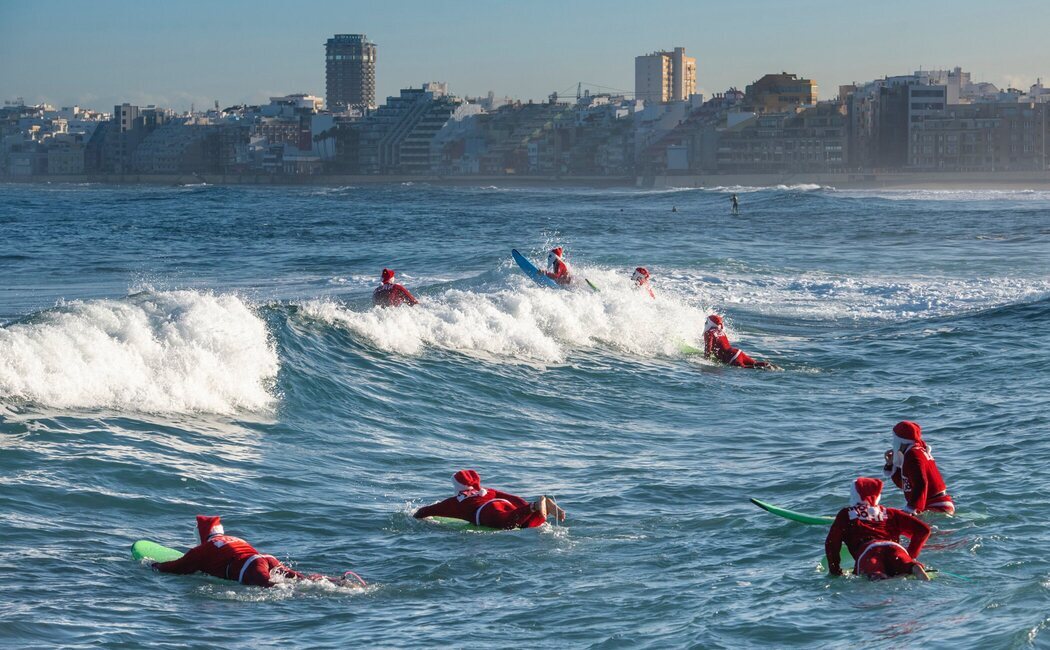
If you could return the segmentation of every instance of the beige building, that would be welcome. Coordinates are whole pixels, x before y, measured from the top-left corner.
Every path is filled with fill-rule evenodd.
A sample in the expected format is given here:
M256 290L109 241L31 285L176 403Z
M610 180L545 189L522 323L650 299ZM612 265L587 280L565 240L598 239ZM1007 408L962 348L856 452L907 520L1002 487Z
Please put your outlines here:
M635 57L635 97L650 103L661 103L686 100L696 92L696 58L685 56L685 47L676 47L673 52L655 52L651 54Z

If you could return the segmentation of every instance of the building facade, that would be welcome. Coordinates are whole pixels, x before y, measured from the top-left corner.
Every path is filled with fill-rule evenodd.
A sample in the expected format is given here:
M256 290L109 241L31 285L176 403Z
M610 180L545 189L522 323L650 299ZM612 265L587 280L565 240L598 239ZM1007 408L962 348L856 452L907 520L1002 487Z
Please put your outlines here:
M1007 171L1044 170L1048 168L1047 143L1050 127L1047 119L1050 112L1050 103L1031 103L1003 102L952 105L935 115L927 115L920 121L913 124L909 134L908 167L919 170L965 171Z
M338 34L326 41L326 102L329 111L342 111L352 107L373 109L376 105L375 94L375 77L376 45L368 40L365 34Z
M635 58L635 98L654 103L664 103L674 101L685 101L696 92L696 58L685 56L685 47L676 47L672 52L661 51Z
M802 106L811 106L817 104L817 83L812 80L800 78L795 74L783 72L779 74L768 74L745 88L745 104L757 113L778 113L794 110Z

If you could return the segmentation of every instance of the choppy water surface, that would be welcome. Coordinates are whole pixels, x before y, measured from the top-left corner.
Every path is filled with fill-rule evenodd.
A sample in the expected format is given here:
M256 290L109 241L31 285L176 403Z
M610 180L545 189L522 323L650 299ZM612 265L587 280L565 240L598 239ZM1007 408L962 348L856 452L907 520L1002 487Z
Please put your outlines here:
M406 186L323 189L0 186L0 636L8 646L273 646L770 647L1048 647L1047 470L1050 375L1050 192L860 192L811 187L672 191L464 188ZM922 560L971 580L867 582L829 579L817 570L825 530L781 520L748 504L752 496L807 512L831 514L846 502L853 477L879 473L891 426L900 418L920 421L960 509L958 518L940 519ZM194 543L196 513L222 514L229 531L309 572L358 571L373 585L364 592L311 585L262 590L206 578L157 575L129 559L129 545L140 537L183 548ZM413 508L449 495L451 473L473 466L488 484L528 496L553 493L570 514L565 526L494 534L453 532L411 519ZM725 313L732 338L755 356L774 359L783 373L723 369L681 352L681 343L697 345L709 310ZM553 243L565 245L570 261L602 291L555 292L530 285L508 259L513 246L539 260ZM368 296L383 266L391 266L424 303L416 309L373 310ZM657 301L633 290L627 277L639 263L653 271ZM729 191L741 197L741 216L728 216ZM888 488L885 503L901 506L901 494Z

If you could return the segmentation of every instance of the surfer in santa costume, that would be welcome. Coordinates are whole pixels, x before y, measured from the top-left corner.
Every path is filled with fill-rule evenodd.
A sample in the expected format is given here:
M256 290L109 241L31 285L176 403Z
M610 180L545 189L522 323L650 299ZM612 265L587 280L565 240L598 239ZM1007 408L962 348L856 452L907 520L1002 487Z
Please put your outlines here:
M569 285L572 281L572 276L570 266L563 260L563 251L562 247L556 247L549 252L547 260L547 268L546 275L560 285Z
M718 361L726 365L748 368L763 368L774 369L778 367L769 362L755 360L738 348L732 346L724 330L722 317L716 314L712 314L707 317L704 330L705 356Z
M373 302L374 306L392 307L407 303L414 306L419 302L403 285L392 282L396 272L392 269L384 268L381 274L381 280L382 284L373 291Z
M926 511L933 511L954 514L955 506L928 446L922 438L920 425L911 421L901 421L893 427L893 448L885 453L884 475L903 490L907 505L907 511L916 514Z
M565 512L550 497L542 496L530 503L521 497L481 486L477 471L467 469L456 472L452 478L455 495L440 502L418 509L414 514L415 519L436 516L461 519L479 526L501 529L528 528L541 526L549 516L553 516L559 521L565 521Z
M152 568L163 573L186 574L201 572L217 577L253 586L272 587L276 577L314 581L325 580L340 585L346 585L348 580L364 586L364 581L352 572L347 572L342 580L317 574L305 575L289 568L272 556L259 553L255 548L240 538L226 535L219 516L197 515L196 520L201 543L188 551L179 559L166 562L152 563Z
M637 267L632 275L632 279L638 288L643 288L647 291L651 298L655 299L655 295L650 283L650 272L644 267Z
M841 544L845 543L855 561L854 570L856 574L875 580L910 574L924 580L930 579L917 557L930 534L930 527L919 519L900 510L879 505L883 482L877 478L859 477L853 483L851 505L839 511L826 538L825 549L830 575L842 575L840 564ZM902 535L909 538L907 549L899 543Z

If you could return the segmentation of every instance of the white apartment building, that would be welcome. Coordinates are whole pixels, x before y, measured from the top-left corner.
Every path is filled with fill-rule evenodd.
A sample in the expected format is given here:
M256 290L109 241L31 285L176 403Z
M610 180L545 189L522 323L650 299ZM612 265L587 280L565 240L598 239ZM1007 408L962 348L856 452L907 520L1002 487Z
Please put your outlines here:
M696 58L685 56L685 47L676 47L672 52L661 51L635 58L635 97L650 103L664 103L674 101L685 101L696 92Z

